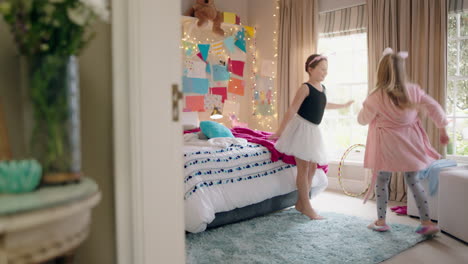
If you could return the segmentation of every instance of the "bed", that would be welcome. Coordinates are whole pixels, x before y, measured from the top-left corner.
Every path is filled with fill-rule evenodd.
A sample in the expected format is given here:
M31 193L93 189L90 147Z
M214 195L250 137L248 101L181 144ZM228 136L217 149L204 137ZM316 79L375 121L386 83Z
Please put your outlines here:
M262 215L294 205L297 198L295 183L296 173L296 166L292 164L291 157L283 156L272 148L273 143L265 144L265 132L255 132L245 128L231 129L236 138L224 138L200 139L198 130L188 131L184 136L184 179L185 227L186 231L195 233L203 231L207 228L216 227ZM327 186L326 166L322 166L316 171L311 192L312 198L324 190Z

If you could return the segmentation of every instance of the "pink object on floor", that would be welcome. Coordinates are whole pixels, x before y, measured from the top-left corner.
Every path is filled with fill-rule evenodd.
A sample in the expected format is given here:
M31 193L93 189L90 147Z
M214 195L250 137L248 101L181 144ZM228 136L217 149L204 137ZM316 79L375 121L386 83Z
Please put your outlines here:
M423 235L430 236L428 235L433 235L439 232L440 230L438 226L434 225L429 225L431 226L421 226L417 228L416 233Z
M396 213L400 215L407 215L407 207L405 206L403 206L398 209L394 211Z
M396 206L389 208L396 213L400 215L407 215L407 206Z

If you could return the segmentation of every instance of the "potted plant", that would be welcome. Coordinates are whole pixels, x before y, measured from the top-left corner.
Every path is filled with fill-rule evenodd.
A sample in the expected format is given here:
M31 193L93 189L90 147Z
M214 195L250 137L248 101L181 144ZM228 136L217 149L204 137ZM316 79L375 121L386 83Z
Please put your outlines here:
M77 57L83 49L93 38L92 23L98 19L107 21L109 14L106 0L0 0L0 14L9 26L17 47L18 52L26 63L27 74L27 90L33 110L34 128L29 139L31 153L33 157L40 161L44 172L43 181L47 183L61 182L79 179L81 174L80 122L79 111L79 85L78 62Z

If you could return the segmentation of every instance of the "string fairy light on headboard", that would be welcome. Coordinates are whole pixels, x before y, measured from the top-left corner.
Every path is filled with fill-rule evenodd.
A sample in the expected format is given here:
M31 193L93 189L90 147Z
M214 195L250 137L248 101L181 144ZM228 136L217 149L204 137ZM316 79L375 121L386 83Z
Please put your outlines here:
M277 91L276 87L277 81L277 70L273 71L271 77L268 77L270 82L273 86L267 89L272 89L272 93L271 108L269 108L267 114L262 115L258 111L257 107L255 103L255 94L257 86L255 81L255 77L258 73L257 57L256 42L256 38L253 41L253 55L254 53L253 63L254 73L252 79L253 79L253 83L252 87L253 91L252 97L253 113L256 118L257 125L261 130L265 130L272 131L276 128L278 124L277 103ZM273 38L274 54L273 65L277 68L278 50L278 40L279 18L280 0L272 0L275 6L273 14L274 23Z

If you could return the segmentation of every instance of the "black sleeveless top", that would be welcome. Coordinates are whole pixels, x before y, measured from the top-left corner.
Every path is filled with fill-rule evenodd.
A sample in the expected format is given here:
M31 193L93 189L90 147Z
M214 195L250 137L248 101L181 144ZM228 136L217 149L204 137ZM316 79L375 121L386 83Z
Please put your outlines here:
M323 92L321 92L308 83L304 83L309 87L309 95L305 98L300 107L298 111L298 115L307 120L317 125L321 123L327 101L325 93L325 88L322 84Z

